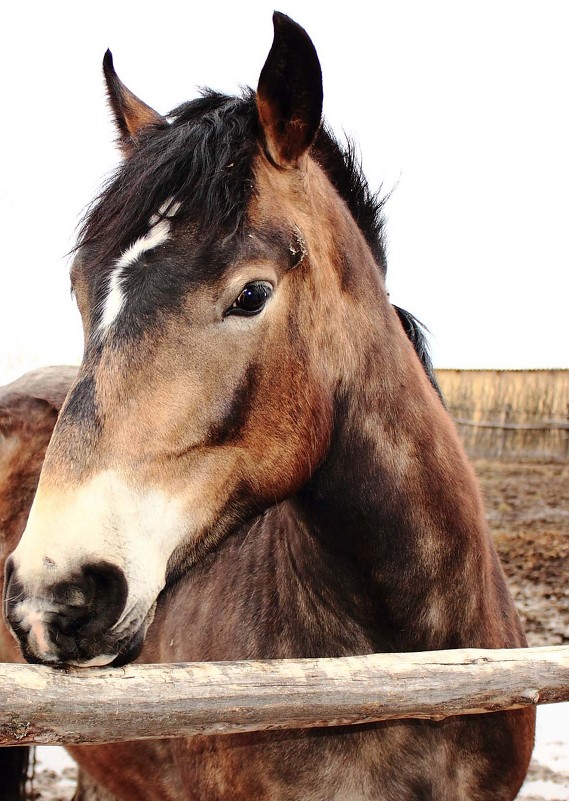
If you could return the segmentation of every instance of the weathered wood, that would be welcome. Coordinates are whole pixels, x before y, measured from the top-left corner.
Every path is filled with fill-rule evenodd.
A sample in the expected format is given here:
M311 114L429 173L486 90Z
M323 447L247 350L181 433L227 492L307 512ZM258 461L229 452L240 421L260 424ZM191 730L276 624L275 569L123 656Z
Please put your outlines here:
M458 714L473 714L569 700L569 646L508 650L460 650L406 654L378 654L345 658L158 665L135 665L122 668L82 669L10 664L0 665L0 745L31 743L56 744L97 743L160 737L173 737L258 730L354 724L399 718L443 719Z

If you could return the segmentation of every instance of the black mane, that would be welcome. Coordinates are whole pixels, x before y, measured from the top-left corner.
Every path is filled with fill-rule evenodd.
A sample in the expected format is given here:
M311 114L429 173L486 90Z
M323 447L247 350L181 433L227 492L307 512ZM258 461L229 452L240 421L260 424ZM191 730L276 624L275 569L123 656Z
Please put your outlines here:
M323 125L318 133L312 149L312 154L323 169L341 197L345 202L362 233L382 274L386 274L385 221L383 210L387 197L371 191L365 177L355 144L347 137L345 146L341 145L327 125Z
M258 118L254 91L246 90L242 97L231 97L206 89L201 97L180 106L167 115L170 121L143 134L132 156L121 165L89 209L80 227L79 246L89 243L106 243L98 253L100 261L124 249L146 231L150 217L169 200L180 204L175 218L189 218L211 236L236 231L242 223L253 188L253 158L257 150ZM326 172L331 182L344 200L365 238L381 271L385 273L386 263L384 241L383 199L370 191L352 142L348 140L343 148L326 126L322 126L313 145L312 154Z
M429 350L425 331L427 330L422 322L409 312L393 304L392 305L407 336L413 346L430 382L439 396L445 406L445 401L437 381Z
M122 250L147 231L149 219L169 200L180 205L175 215L177 219L190 219L212 237L221 230L229 232L238 228L243 218L253 187L252 161L257 148L257 113L253 93L249 91L241 98L230 97L207 90L202 96L173 110L161 126L152 128L141 135L131 157L121 164L88 211L79 231L79 246L90 243L98 244L97 255L101 261Z

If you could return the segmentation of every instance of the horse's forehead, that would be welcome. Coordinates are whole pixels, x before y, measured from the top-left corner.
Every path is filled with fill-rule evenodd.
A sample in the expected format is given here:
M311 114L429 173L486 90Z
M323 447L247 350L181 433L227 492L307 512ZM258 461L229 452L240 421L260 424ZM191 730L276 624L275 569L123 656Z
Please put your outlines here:
M263 264L268 262L287 270L298 249L299 236L294 221L270 219L250 219L241 231L213 237L202 234L189 222L160 214L151 216L146 232L134 240L118 255L99 265L87 252L79 253L72 267L76 285L87 285L88 310L81 310L90 317L90 339L100 347L116 337L134 339L150 331L155 322L168 314L183 311L187 319L187 298L202 290L209 291L212 299L234 275L248 275L249 280L262 277ZM259 275L254 275L250 270L259 267Z

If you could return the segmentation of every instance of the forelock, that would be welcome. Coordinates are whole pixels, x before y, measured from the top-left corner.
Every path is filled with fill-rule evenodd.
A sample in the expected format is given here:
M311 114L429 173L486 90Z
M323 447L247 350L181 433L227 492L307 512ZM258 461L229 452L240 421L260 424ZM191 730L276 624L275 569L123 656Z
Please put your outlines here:
M240 97L232 97L205 89L201 96L176 108L164 119L164 123L141 134L131 157L122 163L89 208L80 227L78 247L92 243L99 262L120 255L137 239L147 233L150 219L161 211L171 217L168 210L175 205L175 219L190 220L200 237L213 239L236 232L242 224L254 188L253 160L258 148L258 116L254 92L247 88ZM346 204L363 234L382 273L386 270L383 208L385 199L370 190L352 140L341 145L324 124L318 133L311 154L320 164Z
M242 224L253 187L253 157L257 149L257 114L254 95L249 89L240 97L229 97L206 89L200 97L173 110L163 125L141 134L132 156L120 165L88 210L80 227L78 246L93 244L99 261L118 255L147 232L150 219L158 213L168 214L172 207L176 208L175 219L189 220L199 233L212 238L235 232Z

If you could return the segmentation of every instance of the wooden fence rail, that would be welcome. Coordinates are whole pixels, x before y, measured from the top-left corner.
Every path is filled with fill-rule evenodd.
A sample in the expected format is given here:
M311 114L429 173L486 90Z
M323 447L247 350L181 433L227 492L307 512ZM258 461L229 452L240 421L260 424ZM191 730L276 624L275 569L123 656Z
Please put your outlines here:
M377 654L342 658L127 666L123 668L77 669L0 663L0 745L97 743L152 738L241 732L257 730L348 725L400 718L441 719L460 714L475 714L569 700L569 646L508 650L459 650L405 654Z
M498 429L514 431L551 431L560 430L569 431L569 421L545 420L539 423L513 423L490 421L475 421L467 419L454 417L454 421L457 425L478 428L483 428Z

